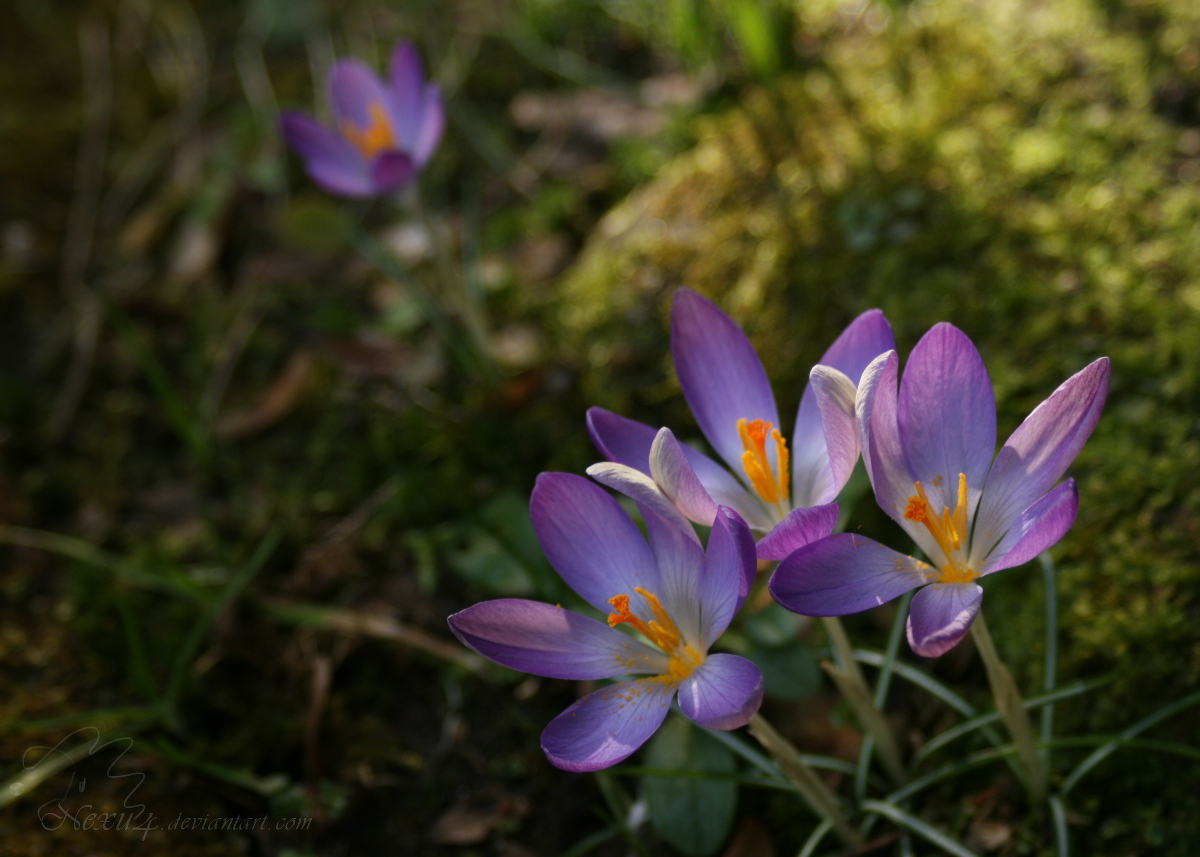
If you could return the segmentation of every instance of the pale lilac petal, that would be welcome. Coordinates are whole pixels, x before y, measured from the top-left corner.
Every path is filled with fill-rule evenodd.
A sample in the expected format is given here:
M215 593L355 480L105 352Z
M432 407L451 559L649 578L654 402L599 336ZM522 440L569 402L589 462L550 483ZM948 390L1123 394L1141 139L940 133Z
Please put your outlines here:
M329 77L330 96L334 114L337 124L350 123L361 130L369 127L376 120L371 109L382 110L390 123L392 118L389 109L390 93L378 76L365 64L355 59L343 59L335 63ZM394 126L391 130L395 134Z
M462 643L482 655L506 667L544 677L582 680L608 678L629 674L646 673L663 674L670 668L665 654L601 622L552 605L520 599L500 599L477 604L449 617L448 622L453 632Z
M793 612L814 616L838 616L859 612L882 604L930 580L933 570L929 565L859 535L843 533L810 544L791 553L778 567L770 582L770 591L777 602Z
M431 83L425 86L423 109L420 120L418 133L412 152L415 161L419 168L426 164L435 150L444 132L445 126L445 111L439 87Z
M910 645L916 654L926 657L938 657L960 642L979 612L983 591L979 585L974 583L957 583L953 584L932 584L917 593L912 600L907 625L907 634Z
M640 509L646 525L648 540L657 565L661 582L659 590L654 592L688 644L693 646L704 645L701 627L700 576L704 561L704 553L690 524L686 524L686 533L675 523L662 517L643 505Z
M679 684L679 705L684 714L704 728L730 730L745 725L758 710L762 702L764 686L763 677L758 667L747 659L734 655L721 653L708 656L705 662Z
M354 147L342 137L303 113L287 112L280 118L280 127L287 144L305 160L306 169L313 181L325 190L342 196L357 197L369 196L376 192L367 164Z
M878 505L914 539L924 553L938 563L945 561L944 553L925 527L908 520L904 516L908 498L914 494L915 480L910 471L900 443L897 419L897 391L898 357L894 351L874 360L864 372L859 383L856 401L857 422L863 461L872 484Z
M1031 413L1003 446L991 468L976 521L976 530L985 537L972 539L972 561L978 562L993 542L1007 531L1016 517L1050 489L1060 478L1078 453L1096 425L1106 398L1110 372L1109 360L1102 357L1068 379Z
M415 173L415 165L408 155L398 151L385 151L376 156L371 165L371 175L372 181L378 193L386 193L397 189L407 183Z
M794 551L802 547L832 534L838 520L839 506L836 502L825 505L794 509L769 533L757 543L757 553L760 560L782 560Z
M603 408L593 407L587 411L587 424L589 435L597 449L607 460L624 464L650 476L649 455L658 431L650 426L618 415ZM716 504L728 506L738 511L751 527L766 531L773 523L760 501L750 495L738 480L717 462L686 444L680 444L681 448L701 484Z
M542 749L551 763L562 769L570 771L595 771L617 764L630 756L655 732L665 718L676 690L675 682L654 677L619 683L594 692L576 702L548 724L541 737Z
M650 458L650 467L653 480L682 513L689 519L706 526L711 526L716 515L717 505L709 495L696 475L681 445L670 430L664 427L659 432L651 449Z
M806 387L798 409L791 447L792 462L793 506L816 505L832 501L840 487L829 494L832 483L827 477L828 454L821 423L821 418L811 382ZM896 348L891 327L880 310L872 309L858 316L835 341L818 362L842 372L856 385L867 366L878 356Z
M1017 566L1029 561L1058 542L1073 525L1078 509L1079 499L1074 479L1068 479L1022 513L984 564L980 573L985 574Z
M775 401L763 366L748 339L734 321L713 303L690 289L680 288L675 292L672 316L671 348L675 366L685 397L701 429L713 447L740 479L744 471L742 460L743 445L736 430L739 419L768 421L778 428L779 422Z
M565 473L541 473L538 478L531 499L530 511L535 532L547 558L567 584L587 602L605 614L612 611L609 599L619 594L629 594L631 609L646 621L654 617L634 593L636 586L657 593L660 582L653 556L639 529L611 495L583 477Z
M911 353L902 377L897 407L897 417L901 441L910 470L922 484L934 509L956 508L959 473L966 474L968 489L968 521L972 518L995 452L996 426L994 391L981 357L970 339L960 330L948 323L939 323L923 336Z
M815 492L813 498L804 498L793 491L794 505L817 505L832 501L846 484L859 457L860 449L856 421L856 383L836 368L818 365L810 372L810 385L820 412L822 430L828 452L828 474L830 479L821 492Z
M723 633L747 596L754 582L757 571L757 561L753 536L744 521L729 507L720 507L710 534L705 559L698 586L698 600L700 607L699 631L704 652Z
M585 472L595 480L633 499L638 505L651 509L671 522L682 531L687 531L698 544L700 540L688 520L670 499L650 477L628 466L612 462L603 462L589 466Z
M415 156L424 110L425 75L419 53L410 42L402 41L396 44L390 57L389 68L391 90L389 105L401 147L406 151L414 154L414 158L420 165L424 160Z

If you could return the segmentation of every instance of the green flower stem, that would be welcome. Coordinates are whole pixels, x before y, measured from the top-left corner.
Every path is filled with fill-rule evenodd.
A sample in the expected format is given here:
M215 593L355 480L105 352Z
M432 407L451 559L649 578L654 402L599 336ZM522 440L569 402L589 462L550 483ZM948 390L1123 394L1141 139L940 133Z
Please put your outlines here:
M822 621L838 662L836 666L827 662L822 663L822 667L835 683L842 695L854 711L861 725L872 738L888 773L897 784L903 785L908 779L894 734L889 723L876 705L870 690L854 656L852 646L839 617L824 617Z
M1046 771L1029 716L1026 712L1023 700L1008 669L1001 659L995 647L982 612L971 626L971 634L984 664L998 712L1014 740L1018 755L1025 769L1030 796L1036 807L1046 800L1047 791Z
M749 731L775 759L788 777L796 786L804 798L821 817L829 821L837 835L849 846L857 846L861 841L861 836L849 823L842 811L832 790L805 764L796 748L773 728L761 714L755 714L749 722Z

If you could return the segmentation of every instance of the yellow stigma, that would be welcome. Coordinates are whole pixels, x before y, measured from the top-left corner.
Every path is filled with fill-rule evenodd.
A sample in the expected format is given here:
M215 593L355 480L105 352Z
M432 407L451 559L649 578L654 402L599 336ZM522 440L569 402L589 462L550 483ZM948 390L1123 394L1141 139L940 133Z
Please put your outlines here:
M380 102L374 101L369 105L368 110L370 118L367 127L361 129L352 122L344 120L339 124L340 132L360 153L367 161L373 160L376 155L383 151L397 148L386 110Z
M673 680L687 678L704 660L704 656L697 653L693 648L682 641L682 634L654 594L638 587L633 590L646 601L656 618L646 623L629 609L630 600L628 594L619 594L607 601L615 610L606 618L611 628L623 623L628 624L660 648L669 658L669 674L662 678Z
M908 499L904 516L908 520L923 524L933 537L947 558L947 566L940 569L939 583L960 583L973 581L977 576L961 555L967 544L967 520L968 498L967 480L965 474L959 473L957 499L953 513L946 505L938 514L931 506L920 480L915 483L916 494ZM940 482L940 476L934 482Z
M761 420L738 419L737 429L744 448L742 458L744 469L751 484L762 500L769 504L786 502L789 497L789 454L785 440L777 429L772 428L772 423ZM767 455L766 444L768 436L774 441L777 458L777 471L773 472Z

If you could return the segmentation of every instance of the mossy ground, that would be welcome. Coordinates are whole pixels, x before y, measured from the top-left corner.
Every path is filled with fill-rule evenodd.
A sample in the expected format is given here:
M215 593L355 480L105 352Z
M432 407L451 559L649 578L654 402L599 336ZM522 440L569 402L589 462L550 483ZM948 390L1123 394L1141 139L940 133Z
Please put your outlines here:
M127 833L43 829L36 807L85 782L72 804L119 810L130 789L108 772L113 749L81 762L0 814L0 851L15 854L558 854L610 823L612 810L595 780L551 769L537 747L541 727L581 692L576 685L465 667L413 647L279 607L300 604L386 616L447 643L446 615L498 592L564 597L530 543L521 509L538 471L580 471L594 459L581 417L593 403L698 437L670 370L665 331L671 290L685 284L715 298L743 324L763 355L786 414L794 409L812 362L855 313L878 305L895 325L902 355L933 322L951 320L978 343L997 389L1002 438L1064 378L1102 353L1113 358L1112 394L1099 428L1072 469L1083 498L1078 522L1059 547L1061 679L1113 675L1103 692L1059 706L1059 734L1111 733L1198 686L1200 662L1200 15L1189 2L806 3L779 13L781 61L737 51L727 31L668 50L652 4L110 2L61 6L17 0L0 12L0 462L0 523L76 539L6 547L0 576L0 671L8 691L0 716L0 777L19 773L27 748L54 745L82 726L133 739L115 770L147 774L135 797L158 817L313 817L310 831ZM429 234L447 237L448 259L411 251L412 276L433 290L466 273L478 280L501 380L489 384L460 369L404 289L357 259L345 236L354 222L379 235L398 222L422 234L417 209L343 203L315 192L273 131L276 109L313 103L310 64L352 52L377 63L397 36L417 37L455 105L445 143L421 180ZM1119 752L1071 795L1076 854L1191 856L1200 837L1197 764L1134 750ZM989 769L949 784L916 809L962 837L988 817L1013 829L1000 854L1051 853L1041 822L1025 820L1013 782ZM1038 571L1029 565L988 582L989 622L1023 687L1040 687L1044 634ZM604 137L575 112L544 125L518 125L517 95L590 92L615 84L620 121L655 121L650 136ZM769 699L767 714L811 751L850 752L858 737L826 689L800 703ZM779 853L794 853L813 824L786 793L744 789L737 824L763 826ZM944 708L897 684L895 721L918 742L947 726ZM966 648L932 669L985 707L983 674ZM648 79L699 82L684 106L659 109L637 84ZM853 526L898 544L895 529L863 499ZM1195 741L1194 711L1156 727L1153 737ZM887 610L850 621L856 640L879 644ZM594 853L623 854L619 837ZM644 828L651 854L667 850Z

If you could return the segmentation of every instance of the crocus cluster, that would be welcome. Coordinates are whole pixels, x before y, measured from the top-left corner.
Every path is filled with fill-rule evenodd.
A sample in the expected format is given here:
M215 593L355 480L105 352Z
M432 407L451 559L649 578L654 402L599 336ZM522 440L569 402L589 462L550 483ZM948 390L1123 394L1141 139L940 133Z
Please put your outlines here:
M880 311L874 309L857 317L826 351L801 398L790 446L782 435L776 402L762 362L740 327L712 302L687 288L676 291L672 311L671 351L683 393L706 439L726 463L728 470L699 451L679 442L668 427L658 430L597 407L588 411L588 430L597 449L608 461L587 469L593 478L658 509L665 517L711 526L718 504L735 509L752 528L764 535L756 546L759 559L780 560L798 547L832 533L839 513L835 499L849 477L859 456L857 432L840 430L845 422L834 415L852 410L857 379L873 358L896 347L891 327Z
M610 494L578 475L541 474L530 503L534 529L552 565L583 600L607 616L607 624L558 607L513 598L484 602L450 617L451 628L463 643L497 663L543 676L582 679L627 678L582 698L550 723L541 737L544 752L555 765L570 770L596 770L628 758L660 725L674 697L685 715L704 727L731 729L749 722L763 698L762 675L749 660L709 651L748 594L759 560L781 560L769 584L774 599L789 609L806 615L837 616L872 608L920 586L907 618L909 643L919 655L939 656L960 641L981 609L980 577L1028 561L1057 542L1072 525L1079 505L1074 480L1059 481L1097 423L1107 393L1109 361L1102 357L1067 380L1023 422L996 455L995 395L980 355L965 334L949 324L938 324L918 342L901 380L891 325L877 309L858 316L826 351L804 391L789 446L780 429L777 408L762 362L737 324L710 301L685 288L673 298L671 349L681 386L701 431L728 468L661 430L595 407L588 412L588 432L606 461L588 468L589 476L633 499L646 525L646 538ZM836 499L861 455L879 505L902 526L928 560L907 556L854 533L832 535L839 514ZM705 548L693 524L711 527Z
M288 112L281 117L281 131L289 146L303 158L311 179L326 191L346 197L368 197L395 191L409 183L432 155L442 135L445 123L444 109L437 84L426 82L420 57L411 43L398 42L391 55L388 81L381 80L370 67L355 59L338 60L327 79L335 126L332 130L304 113Z

